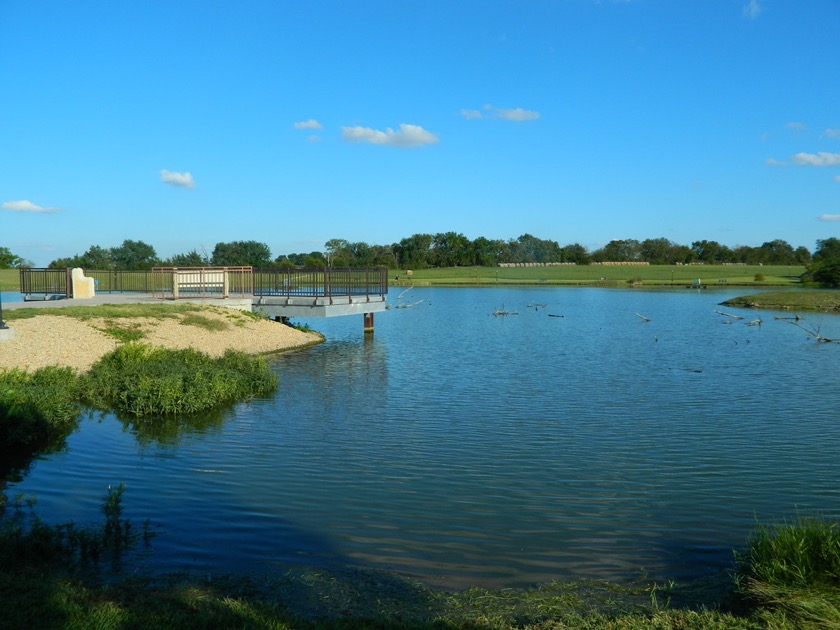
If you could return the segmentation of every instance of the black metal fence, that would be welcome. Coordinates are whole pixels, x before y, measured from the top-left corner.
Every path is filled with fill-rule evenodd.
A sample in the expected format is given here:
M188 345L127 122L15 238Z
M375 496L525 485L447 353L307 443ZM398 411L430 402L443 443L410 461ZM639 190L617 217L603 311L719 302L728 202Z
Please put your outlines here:
M388 294L388 270L384 268L271 268L230 267L226 268L159 268L135 271L85 270L85 276L94 279L96 293L148 293L161 297L218 297L222 294L298 297L312 297L383 296ZM21 292L25 295L40 294L52 294L72 297L71 269L33 268L21 268L20 273ZM176 281L179 289L174 291Z
M153 279L149 271L145 270L131 271L122 271L110 270L106 271L96 270L85 270L85 276L93 278L95 282L95 291L98 293L112 293L135 292L152 293L154 288L153 283Z
M37 268L20 268L20 292L25 295L55 295L67 297L72 297L71 269Z
M346 268L342 269L328 268L271 268L271 269L254 269L254 294L262 296L303 297L339 297L372 295L383 296L388 292L387 268Z

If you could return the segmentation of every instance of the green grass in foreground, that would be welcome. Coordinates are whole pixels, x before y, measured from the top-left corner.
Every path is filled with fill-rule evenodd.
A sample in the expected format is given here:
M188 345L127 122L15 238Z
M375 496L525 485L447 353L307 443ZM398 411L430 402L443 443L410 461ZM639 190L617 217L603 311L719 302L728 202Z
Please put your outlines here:
M818 519L804 519L789 525L758 527L741 555L736 573L681 586L644 583L622 585L593 581L551 582L525 590L475 588L453 593L435 590L417 581L388 572L358 569L293 569L263 577L188 575L144 576L131 569L137 544L153 535L148 524L138 529L122 514L122 488L110 490L103 503L104 525L89 528L71 524L48 526L17 502L0 521L0 599L4 628L343 628L468 629L483 628L544 630L566 628L619 630L684 629L836 628L840 622L838 611L840 548L836 524Z

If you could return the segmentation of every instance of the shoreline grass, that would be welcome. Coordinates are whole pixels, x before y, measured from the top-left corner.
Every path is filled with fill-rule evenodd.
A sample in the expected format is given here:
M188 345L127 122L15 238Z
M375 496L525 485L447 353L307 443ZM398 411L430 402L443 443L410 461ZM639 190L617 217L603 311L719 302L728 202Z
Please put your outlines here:
M124 515L121 503L124 486L109 490L103 503L104 523L96 526L46 525L33 512L23 513L22 500L15 503L0 520L0 601L4 606L3 628L119 627L124 628L173 627L232 628L384 628L465 630L479 628L538 630L577 628L585 630L699 629L820 628L838 627L840 547L837 524L816 518L768 526L757 526L732 571L682 584L641 581L624 584L594 580L552 581L524 589L469 589L453 592L435 589L418 580L387 571L354 567L287 567L269 575L141 574L130 563L137 544L158 535L147 522L140 529Z
M831 312L840 312L840 291L828 289L786 292L769 292L737 297L723 302L724 305L732 307L790 311L795 310Z

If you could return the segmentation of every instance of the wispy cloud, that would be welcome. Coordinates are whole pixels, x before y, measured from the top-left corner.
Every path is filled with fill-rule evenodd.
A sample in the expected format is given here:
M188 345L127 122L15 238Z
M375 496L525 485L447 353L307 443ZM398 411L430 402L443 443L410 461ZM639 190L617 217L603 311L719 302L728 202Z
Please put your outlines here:
M162 182L173 186L188 188L192 189L196 187L196 185L192 175L188 172L181 173L177 172L171 172L165 169L160 171L161 179Z
M803 123L797 122L789 122L785 124L785 126L790 129L799 131L807 129L807 125Z
M822 214L819 218L821 221L830 222L840 222L840 214Z
M61 211L57 208L47 207L43 207L26 200L17 200L15 201L7 201L2 203L2 209L7 211L16 212L47 213L55 213Z
M786 162L777 160L772 158L768 158L765 162L767 164L773 166L787 166Z
M824 131L823 136L831 138L840 139L840 129L833 129L829 128Z
M417 125L402 123L397 131L389 127L384 131L359 126L347 127L341 127L342 137L345 141L353 143L363 143L396 147L401 148L410 148L439 143L439 137Z
M749 0L744 6L742 11L744 16L749 19L757 19L763 10L760 0Z
M793 164L822 167L827 166L835 166L840 165L840 154L836 153L820 152L815 154L802 152L796 154L789 159Z
M302 130L306 130L311 129L320 130L324 127L316 120L314 119L310 119L306 121L295 122L293 126L295 129Z
M840 175L836 175L832 177L832 180L836 182L840 183Z
M461 116L468 120L479 119L501 119L516 122L523 122L540 119L542 115L538 112L521 108L498 108L491 105L485 105L482 110L470 109L462 109L460 112Z

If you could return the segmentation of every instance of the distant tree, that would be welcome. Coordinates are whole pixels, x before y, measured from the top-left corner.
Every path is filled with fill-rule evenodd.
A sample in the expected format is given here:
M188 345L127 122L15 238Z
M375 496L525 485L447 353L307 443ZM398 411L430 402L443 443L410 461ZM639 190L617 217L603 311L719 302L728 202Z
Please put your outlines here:
M112 256L112 249L93 245L84 254L66 258L62 258L51 261L48 266L51 268L74 268L78 267L88 270L110 270L114 268Z
M808 266L804 279L810 281L818 283L826 287L833 288L840 288L840 239L833 237L817 241L817 247L813 257L813 263Z
M327 266L332 267L349 267L353 257L351 243L344 239L335 238L328 240L325 244L325 249L324 256L327 262Z
M815 261L830 260L840 260L840 239L835 237L831 237L826 239L818 240L816 242L817 247L814 253L813 257Z
M641 244L638 240L632 239L626 240L612 240L602 248L593 252L592 259L597 262L630 262L640 260L640 252Z
M210 262L207 258L195 250L191 250L190 252L183 254L178 254L174 255L165 262L167 266L176 267L204 267L209 266Z
M22 265L23 259L11 252L9 248L5 247L0 247L0 269L6 269L18 267Z
M756 253L758 257L758 262L765 264L776 265L789 265L795 263L795 256L793 247L786 241L779 239L763 243L758 249Z
M118 270L137 270L150 269L159 264L159 260L153 247L141 241L125 240L121 246L111 249L111 259L113 263L113 267Z
M478 237L472 241L471 264L479 266L490 267L495 266L498 264L503 244L499 241L490 240L485 237Z
M251 240L247 241L235 241L227 243L220 242L216 244L211 259L212 266L243 266L266 267L270 266L272 261L270 249L266 244Z
M392 248L395 254L399 268L406 269L423 269L431 266L431 249L433 238L432 234L415 234L409 237L404 238L397 244L393 245Z
M469 266L471 263L471 244L468 238L461 233L449 232L444 233L439 233L434 235L431 246L431 261L433 266L444 267Z
M733 254L730 248L715 241L702 240L700 241L694 241L691 245L691 249L694 253L697 260L707 264L719 264L725 262L733 262Z
M559 262L565 262L579 264L577 265L589 264L591 260L591 256L585 247L578 243L573 243L562 248L562 260Z
M795 264L800 265L808 265L812 260L812 256L810 252L807 248L803 246L798 246L794 252Z

